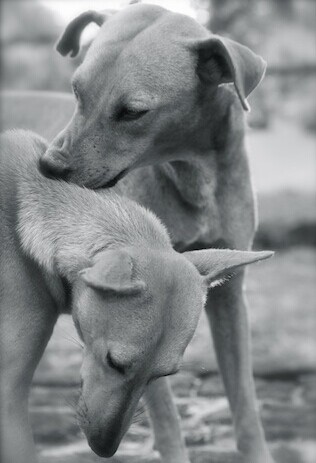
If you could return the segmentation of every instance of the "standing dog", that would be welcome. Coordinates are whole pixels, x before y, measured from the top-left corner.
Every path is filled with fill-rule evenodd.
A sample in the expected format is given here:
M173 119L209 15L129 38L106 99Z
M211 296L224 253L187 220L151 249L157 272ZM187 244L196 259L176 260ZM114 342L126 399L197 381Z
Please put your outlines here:
M125 175L118 185L119 191L152 209L166 224L175 248L179 250L206 248L213 246L246 249L251 247L256 225L254 202L245 145L245 127L243 111L248 109L246 98L262 79L265 68L264 61L245 47L233 41L213 35L190 18L150 5L134 5L112 16L92 11L84 13L70 23L60 40L58 50L64 55L78 53L80 33L89 22L96 22L101 28L73 79L73 86L77 101L75 113L69 124L56 138L40 162L40 168L47 176L60 177L91 188L110 187ZM207 300L206 310L211 326L220 369L223 377L233 416L238 448L245 463L267 463L272 461L268 450L256 408L250 356L249 333L243 284L243 271L238 276L222 287L214 288ZM175 447L173 433L166 433L164 442L156 442L163 455ZM157 389L156 401L165 402L166 396ZM174 462L182 462L184 458L179 443L179 452ZM153 426L164 428L162 416Z
M47 343L58 315L63 312L71 312L79 335L84 343L81 394L78 407L78 418L92 449L101 456L113 456L130 422L140 397L145 392L151 394L150 382L176 372L185 349L193 334L206 297L207 287L214 286L235 268L271 256L267 251L259 253L223 250L196 251L180 254L174 251L165 229L154 215L140 206L111 192L96 193L73 185L44 178L36 169L38 158L47 148L42 139L23 131L8 133L1 137L0 178L1 208L0 303L1 325L1 463L34 463L36 459L27 417L27 400L34 371ZM169 432L179 432L171 426L178 420L172 401L168 406ZM164 384L156 381L157 386L164 392ZM163 407L159 413L167 412Z

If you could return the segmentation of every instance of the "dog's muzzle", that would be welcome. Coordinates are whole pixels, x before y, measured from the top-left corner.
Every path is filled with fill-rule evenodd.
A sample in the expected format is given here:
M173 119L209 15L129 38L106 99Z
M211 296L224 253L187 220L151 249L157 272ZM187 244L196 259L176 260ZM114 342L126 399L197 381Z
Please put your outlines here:
M39 160L39 170L45 177L57 179L66 179L70 171L69 166L67 162L67 156L64 152L54 149L49 148Z
M122 171L116 176L111 180L107 182L100 187L98 188L111 188L115 186L118 182L120 180L129 172L127 171L129 170L125 169Z

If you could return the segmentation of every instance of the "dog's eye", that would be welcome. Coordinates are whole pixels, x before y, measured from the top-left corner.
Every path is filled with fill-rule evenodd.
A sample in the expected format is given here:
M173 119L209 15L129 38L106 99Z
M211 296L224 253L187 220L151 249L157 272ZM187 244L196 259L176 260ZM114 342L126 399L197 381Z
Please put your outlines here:
M148 385L162 377L165 377L174 375L178 372L180 368L176 368L171 371L166 373L155 376L154 376L148 380L147 385Z
M82 101L80 93L77 85L74 83L72 87L73 87L73 92L76 99L78 103L82 104Z
M75 97L78 101L79 97L79 94L78 89L76 85L73 85L73 92L75 96Z
M107 363L109 367L115 370L119 373L121 374L125 374L125 367L122 365L121 365L114 360L111 355L109 351L106 358L107 362Z
M147 110L141 110L130 108L123 106L123 107L119 109L116 116L117 120L124 121L129 121L138 119L145 115L149 111Z

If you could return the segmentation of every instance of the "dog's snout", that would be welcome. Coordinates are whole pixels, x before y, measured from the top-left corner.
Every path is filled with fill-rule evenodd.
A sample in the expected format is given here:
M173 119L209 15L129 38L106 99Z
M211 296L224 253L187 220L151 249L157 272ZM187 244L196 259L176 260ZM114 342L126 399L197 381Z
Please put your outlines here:
M116 176L111 180L106 183L107 184L102 185L102 188L111 188L115 186L118 182L120 180L126 175L128 170L126 169L125 169L122 171Z
M39 160L39 169L41 173L45 176L49 178L66 179L70 171L69 165L67 163L65 154L63 152L50 149L49 148Z
M121 438L121 432L120 434L121 427L119 422L116 418L109 423L109 425L105 425L102 429L98 429L98 426L94 427L90 430L86 430L88 431L86 435L88 443L90 447L98 456L108 458L113 456L116 452L120 442Z

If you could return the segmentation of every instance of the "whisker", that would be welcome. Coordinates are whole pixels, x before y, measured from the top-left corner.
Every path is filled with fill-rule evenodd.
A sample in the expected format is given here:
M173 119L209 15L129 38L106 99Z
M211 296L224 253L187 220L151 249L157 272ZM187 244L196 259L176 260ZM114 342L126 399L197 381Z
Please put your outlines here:
M80 325L80 330L84 333L89 334L90 336L92 335L91 331L84 327Z
M63 323L67 323L69 325L73 328L75 325L72 319L65 319L67 318L63 319ZM80 326L80 330L83 332L87 333L87 334L91 335L91 330L90 332L87 328ZM62 327L59 328L63 329Z
M146 415L147 417L147 409L149 408L144 399L142 397L142 403L139 403L139 404L133 416L132 420L132 424L137 424L141 422Z
M75 337L68 333L62 328L61 329L64 334L64 338L76 345L82 349L84 349L84 345L77 339Z
M64 393L60 392L59 391L59 395L62 396L67 405L76 412L77 404L75 401L76 400L73 400L67 397Z

